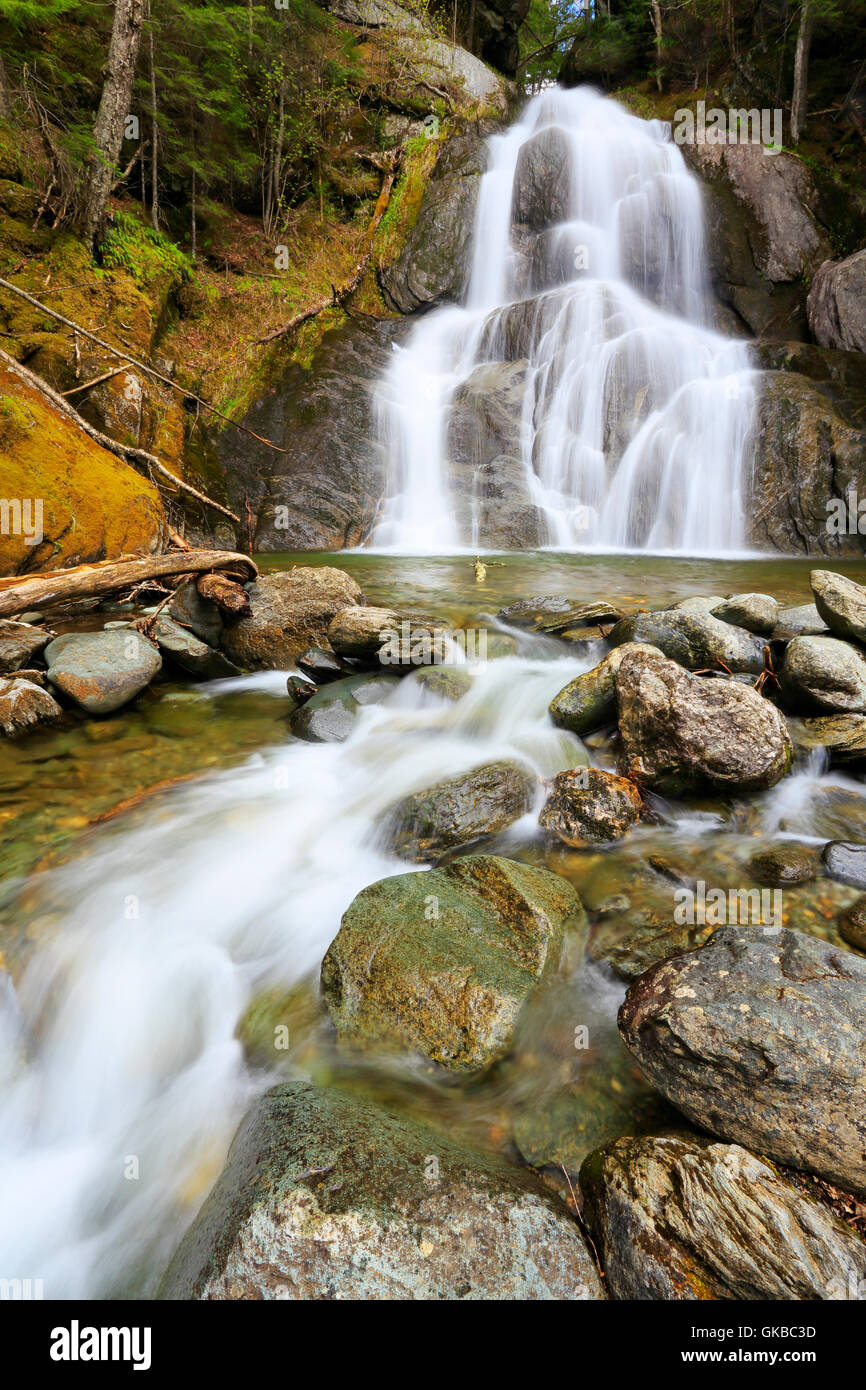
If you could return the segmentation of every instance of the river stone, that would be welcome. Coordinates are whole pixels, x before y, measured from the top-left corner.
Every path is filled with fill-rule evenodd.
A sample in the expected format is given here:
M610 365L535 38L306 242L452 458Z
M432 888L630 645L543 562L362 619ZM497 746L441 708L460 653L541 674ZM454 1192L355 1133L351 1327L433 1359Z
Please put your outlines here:
M866 889L866 844L842 841L831 841L823 848L822 859L828 876L837 881L862 890Z
M385 811L381 831L381 839L388 849L400 857L420 862L436 859L449 850L484 836L493 835L505 829L531 809L536 793L536 776L524 766L504 760L486 764L402 798Z
M39 725L55 722L63 715L61 708L51 695L37 684L19 678L0 678L0 734L7 737L13 737Z
M610 644L615 647L634 642L652 645L682 666L692 670L711 668L721 663L732 672L759 674L764 668L764 643L752 633L721 620L713 615L672 609L638 615L619 621L609 635Z
M797 606L780 609L778 616L778 628L799 635L829 635L828 629L815 604L805 604Z
M369 606L362 607L356 604L337 613L328 627L328 642L335 652L342 656L353 657L365 657L375 660L377 652L385 640L384 633L395 628L400 620L397 612L388 608Z
M213 648L173 620L161 615L156 622L154 633L161 653L187 672L201 680L210 680L238 676L242 674L240 669L221 652Z
M165 610L168 617L188 628L193 634L210 647L219 647L224 625L220 609L212 601L202 598L197 589L195 580L190 580L179 586Z
M48 680L89 714L99 715L108 714L129 702L146 687L162 667L162 660L156 648L138 632L128 629L120 631L68 634L49 644L44 653L48 666Z
M777 601L770 595L759 593L734 595L712 610L712 616L720 620L759 635L769 635L777 627L779 610Z
M45 628L11 620L0 620L0 675L10 674L28 665L50 642L53 634Z
M838 929L841 936L849 945L861 951L866 952L866 894L863 894L840 913L837 922Z
M816 849L783 842L777 845L766 847L751 857L749 865L752 876L759 884L771 887L778 887L808 882L816 878L820 870L820 859Z
M795 741L800 748L810 749L820 747L826 749L831 763L861 762L866 758L866 714L840 714L801 720L795 734Z
M637 788L626 779L605 771L589 767L581 767L558 773L553 780L550 792L539 815L539 823L567 845L579 847L588 843L612 841L621 837L628 828L639 821L642 811L642 801Z
M721 596L691 596L672 605L673 611L701 614L710 614L718 607L724 604L727 600Z
M620 1032L650 1082L696 1125L796 1168L802 1168L854 1192L866 1192L866 960L799 931L724 926L701 948L653 967L630 987L619 1013Z
M352 733L361 708L366 705L381 703L399 684L399 678L390 675L360 673L341 680L329 682L324 688L316 692L291 714L290 724L293 734L307 741L320 743L345 741Z
M330 567L295 566L290 571L262 574L248 590L252 606L252 614L225 626L221 645L231 660L241 666L253 668L288 668L293 664L294 658L311 645L323 645L327 639L328 628L335 615L347 606L364 603L363 594L356 582L346 572Z
M558 596L539 596L516 601L500 610L498 615L501 620L512 625L534 627L539 620L571 613L576 606L570 598Z
M823 711L854 712L866 711L866 660L852 644L833 637L801 636L791 640L786 649L780 677L783 693L790 702L805 712Z
M324 684L357 673L331 651L320 647L310 647L298 657L296 663L299 670L313 682Z
M611 1296L627 1300L819 1300L855 1298L866 1274L866 1245L837 1215L784 1180L770 1165L738 1145L673 1136L622 1138L588 1156L579 1174L585 1218L598 1249Z
M775 784L789 768L794 751L784 718L772 704L748 686L732 681L696 677L654 651L645 649L627 652L616 675L619 727L627 775L656 788L674 791L708 784L721 790L762 791Z
M420 1053L447 1069L467 1073L480 1072L508 1053L521 1011L543 976L559 964L566 932L586 924L577 890L559 875L500 857L479 855L461 858L443 868L392 876L366 887L351 903L322 964L322 992L340 1041L357 1047L408 1050Z
M589 733L606 723L612 723L616 718L616 674L626 654L633 650L646 651L646 646L637 643L621 645L609 653L599 665L575 678L555 696L548 709L554 723L579 735Z
M431 666L417 669L408 676L405 685L415 685L435 696L453 702L462 698L472 687L473 677L466 669L456 666Z
M815 605L821 617L836 636L866 644L866 588L840 574L822 570L815 570L811 572L810 581L815 599Z
M268 1091L242 1122L218 1182L173 1258L159 1291L160 1298L183 1300L573 1300L605 1297L591 1256L565 1205L532 1174L494 1155L479 1153L421 1122L392 1113L355 1094L291 1082Z

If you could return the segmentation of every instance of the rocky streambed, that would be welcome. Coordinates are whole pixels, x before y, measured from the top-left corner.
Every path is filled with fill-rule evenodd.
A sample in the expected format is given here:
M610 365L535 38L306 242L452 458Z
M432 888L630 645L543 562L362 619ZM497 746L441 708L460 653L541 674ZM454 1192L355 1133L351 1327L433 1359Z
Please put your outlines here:
M8 1122L0 1148L6 1264L41 1269L57 1294L154 1293L171 1298L863 1298L866 1281L864 1133L866 902L866 592L850 574L775 566L641 562L551 556L495 562L477 579L469 561L409 562L348 556L345 563L269 569L249 588L250 614L231 620L182 590L141 630L139 611L88 613L87 632L4 628L7 675L58 706L53 723L0 742L0 756L20 769L5 835L27 840L41 783L63 789L61 812L41 819L41 873L4 882L2 1032ZM43 1222L32 1215L47 1173L53 1195ZM76 794L79 824L63 825Z

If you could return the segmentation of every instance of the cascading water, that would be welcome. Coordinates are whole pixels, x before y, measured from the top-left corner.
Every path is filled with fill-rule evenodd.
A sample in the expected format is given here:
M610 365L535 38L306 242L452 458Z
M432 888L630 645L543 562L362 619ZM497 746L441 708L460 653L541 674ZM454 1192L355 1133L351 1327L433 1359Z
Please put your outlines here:
M700 189L662 123L641 120L587 88L548 91L532 100L518 124L489 140L489 166L480 184L466 303L437 309L420 321L378 385L378 421L390 462L389 493L370 544L407 553L439 553L456 549L529 545L720 554L745 549L744 501L749 479L754 398L748 347L710 328ZM497 456L483 459L478 451L479 415L461 428L465 391L492 394L510 385L511 437Z

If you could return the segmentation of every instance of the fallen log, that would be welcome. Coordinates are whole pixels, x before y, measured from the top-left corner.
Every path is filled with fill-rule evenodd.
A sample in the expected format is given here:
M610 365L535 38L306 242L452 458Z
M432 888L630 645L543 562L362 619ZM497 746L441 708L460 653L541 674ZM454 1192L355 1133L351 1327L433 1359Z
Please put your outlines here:
M126 590L147 579L184 574L199 574L217 569L245 582L257 577L257 567L249 557L238 553L207 550L191 550L152 556L122 558L31 575L0 578L0 618L33 609L38 610L77 599L90 599Z
M198 578L196 585L198 593L203 599L210 600L226 614L236 618L246 616L252 611L249 595L242 585L230 579L223 573L206 573Z

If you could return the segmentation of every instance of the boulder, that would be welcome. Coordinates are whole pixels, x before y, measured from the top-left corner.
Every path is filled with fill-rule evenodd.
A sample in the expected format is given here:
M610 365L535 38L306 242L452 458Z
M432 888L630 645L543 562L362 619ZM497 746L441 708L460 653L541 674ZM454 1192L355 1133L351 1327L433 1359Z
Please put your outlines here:
M393 609L370 606L360 606L356 603L338 612L329 624L327 639L333 651L344 657L366 657L375 661L376 655L385 640L384 633L397 625L401 619Z
M165 612L168 617L188 629L198 638L212 648L219 647L224 625L222 615L216 604L209 600L202 598L198 592L195 580L189 580L178 587L173 597L166 607Z
M450 1071L479 1073L508 1053L523 1008L542 978L560 962L566 932L585 925L580 899L569 882L558 875L495 856L481 855L461 858L443 868L392 876L365 888L350 905L322 963L322 993L341 1042L357 1047L418 1052Z
M715 618L759 635L770 635L778 624L778 603L771 595L757 593L734 595L712 610L712 614Z
M837 922L839 933L846 942L857 950L866 952L866 894L864 894L840 913Z
M573 1300L605 1297L594 1264L578 1228L560 1200L533 1175L493 1155L479 1153L424 1123L390 1112L355 1094L294 1082L274 1088L259 1100L238 1130L221 1177L172 1260L158 1295L163 1299L196 1300Z
M826 625L821 617L815 604L805 604L778 610L778 629L797 635L830 635Z
M26 667L47 645L51 641L53 634L44 628L13 620L0 620L0 675L12 673Z
M48 680L90 715L105 715L125 705L143 690L161 669L162 661L158 651L146 638L132 629L66 635L56 639L45 648L44 656L48 666Z
M866 249L862 249L840 261L825 261L815 272L807 300L808 325L820 346L828 348L866 352Z
M435 860L449 850L504 830L531 809L536 792L536 778L530 770L516 763L501 761L480 765L465 773L404 797L385 811L379 837L387 849L401 857L419 862Z
M820 1300L857 1298L866 1274L866 1244L832 1211L788 1182L771 1166L740 1146L674 1136L622 1138L587 1157L580 1174L585 1219L596 1243L611 1296L628 1300Z
M634 643L617 647L596 667L575 678L555 696L548 709L554 724L583 736L616 719L616 674L623 659L629 652L648 650L643 644Z
M771 703L749 687L736 681L696 677L654 651L646 649L626 653L616 674L619 727L627 775L656 788L677 791L685 787L707 785L726 790L759 791L774 785L789 768L794 752L785 719Z
M160 615L155 624L154 633L160 652L183 670L200 680L211 680L241 675L241 670L222 653L201 640L192 632L170 618Z
M343 661L331 651L320 647L310 647L296 659L297 668L315 684L326 683L357 673L348 663Z
M558 127L549 126L531 137L523 144L519 153L514 177L512 201L512 222L538 232L554 224L567 220L571 214L571 199L573 155L571 142L567 134Z
M842 575L823 570L814 570L809 577L817 610L826 625L836 636L866 644L866 588Z
M709 614L671 609L645 614L641 613L616 623L609 636L610 645L617 647L627 643L643 643L651 645L682 666L692 670L710 668L722 663L731 672L760 673L764 668L764 643L752 633Z
M794 707L804 712L831 711L856 713L866 710L866 659L853 645L835 638L815 636L801 636L793 639L787 646L780 676L783 693Z
M0 678L0 736L14 737L39 725L53 723L61 717L62 710L52 696L45 690L31 681L19 678Z
M741 1143L792 1167L805 1169L856 1193L866 1191L866 1033L862 1027L866 1000L866 960L816 938L790 930L729 926L719 928L704 947L653 967L630 987L619 1013L620 1032L650 1082L695 1124L729 1141Z
M642 801L637 788L626 779L605 771L589 767L582 767L561 772L554 778L550 791L539 815L540 824L568 846L579 847L588 843L612 841L622 836L628 828L639 821L642 811Z
M823 849L822 858L825 869L830 878L861 890L866 890L866 844L856 842L838 841L830 841Z
M406 680L407 687L416 686L436 697L452 702L459 700L472 688L473 676L462 667L440 666L431 666L417 669Z
M341 742L348 738L353 731L360 711L364 706L383 702L400 683L396 676L360 673L340 680L332 681L303 702L291 715L291 729L296 736L310 742Z
M222 638L222 648L232 661L243 667L272 668L291 667L296 656L313 644L320 645L327 641L328 628L335 615L347 606L363 603L363 594L356 582L344 571L329 567L295 566L292 570L261 574L249 590L252 607L251 615L226 626Z

